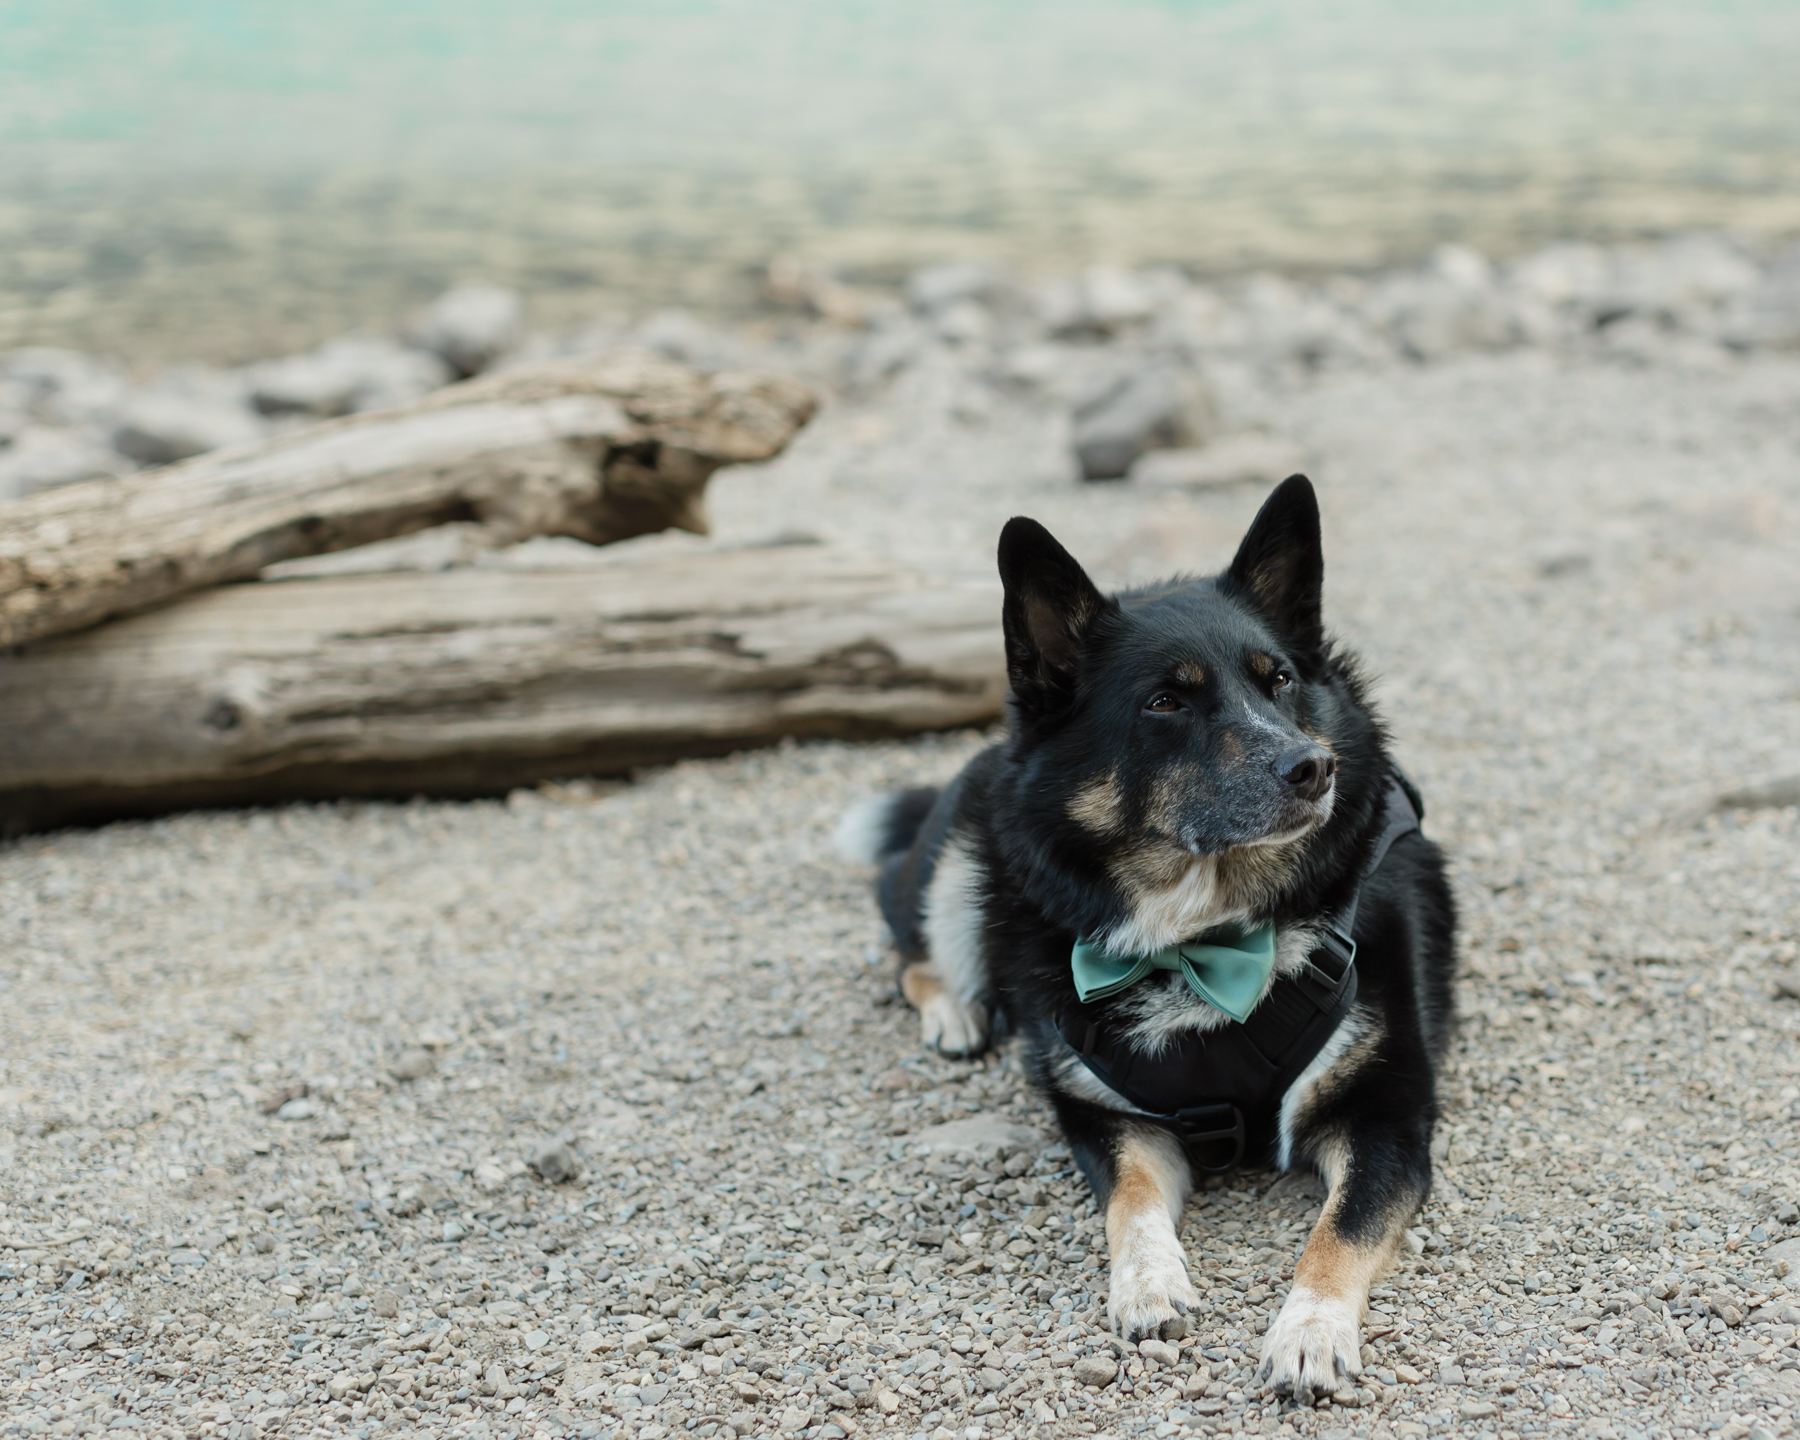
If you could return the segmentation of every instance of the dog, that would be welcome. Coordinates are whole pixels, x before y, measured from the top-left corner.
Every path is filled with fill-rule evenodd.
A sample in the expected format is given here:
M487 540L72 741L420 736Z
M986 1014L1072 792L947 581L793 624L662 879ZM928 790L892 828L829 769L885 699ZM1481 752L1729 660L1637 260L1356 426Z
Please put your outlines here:
M971 1056L1014 1034L1103 1212L1110 1253L1109 1322L1127 1340L1180 1337L1196 1302L1176 1226L1198 1176L1247 1164L1314 1170L1329 1192L1262 1349L1262 1378L1304 1403L1357 1375L1368 1293L1430 1189L1436 1072L1452 1030L1455 911L1441 851L1421 834L1422 801L1391 761L1358 664L1323 631L1321 520L1311 482L1296 474L1269 495L1225 572L1103 596L1073 557L1035 520L1012 518L998 540L1010 694L1007 732L945 787L880 796L844 816L839 846L878 866L877 896L900 957L899 988L921 1017L924 1043L948 1056Z

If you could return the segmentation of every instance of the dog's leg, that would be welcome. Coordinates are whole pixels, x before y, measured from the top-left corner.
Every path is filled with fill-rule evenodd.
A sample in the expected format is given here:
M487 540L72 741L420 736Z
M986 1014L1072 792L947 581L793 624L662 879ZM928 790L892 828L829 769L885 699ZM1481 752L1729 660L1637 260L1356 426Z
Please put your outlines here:
M1309 1405L1318 1394L1333 1393L1360 1370L1361 1329L1371 1285L1392 1260L1407 1223L1423 1200L1429 1185L1428 1123L1422 1137L1403 1135L1387 1127L1314 1146L1310 1157L1329 1183L1328 1197L1295 1271L1292 1288L1263 1345L1262 1374L1278 1392Z
M923 1043L949 1056L969 1056L987 1049L990 1031L989 983L983 945L983 868L969 839L953 833L938 854L922 903L922 929L928 959L907 964L899 977L903 994L921 1015Z
M1128 1339L1177 1338L1187 1332L1186 1314L1198 1305L1176 1228L1192 1186L1191 1170L1178 1142L1164 1129L1055 1091L1052 1096L1073 1155L1103 1208L1110 1255L1108 1315L1115 1332Z
M985 1006L962 1002L941 979L933 961L908 963L900 974L901 991L907 1000L921 1015L923 1044L946 1055L960 1057L978 1054L986 1048L988 1041L988 1016Z

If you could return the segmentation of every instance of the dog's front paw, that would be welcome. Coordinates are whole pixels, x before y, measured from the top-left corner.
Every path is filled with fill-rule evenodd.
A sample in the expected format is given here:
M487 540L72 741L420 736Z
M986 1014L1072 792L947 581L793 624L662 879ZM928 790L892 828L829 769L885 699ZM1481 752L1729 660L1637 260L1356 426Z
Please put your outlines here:
M1266 1337L1263 1348L1261 1375L1278 1393L1310 1405L1317 1395L1334 1393L1350 1378L1360 1373L1360 1308L1350 1300L1322 1295L1302 1287L1292 1291Z
M979 1054L988 1047L988 1016L985 1008L977 1004L964 1004L946 990L941 990L924 1001L920 1008L923 1044L947 1056L960 1058Z
M1142 1236L1114 1255L1109 1283L1109 1316L1114 1332L1133 1343L1147 1338L1178 1339L1188 1332L1187 1314L1198 1306L1199 1299L1190 1282L1180 1244L1171 1234L1164 1245Z

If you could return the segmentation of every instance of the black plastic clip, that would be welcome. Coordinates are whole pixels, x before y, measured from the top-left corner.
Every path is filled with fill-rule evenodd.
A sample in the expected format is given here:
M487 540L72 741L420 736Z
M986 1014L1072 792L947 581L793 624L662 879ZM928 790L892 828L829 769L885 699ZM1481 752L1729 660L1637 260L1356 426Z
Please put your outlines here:
M1308 956L1306 968L1296 977L1315 1005L1322 1011L1329 1011L1335 1007L1349 976L1356 954L1355 940L1328 928Z
M1192 1150L1199 1146L1230 1142L1231 1154L1221 1163L1212 1163L1190 1155L1190 1160L1201 1170L1219 1172L1232 1170L1242 1161L1247 1137L1246 1123L1242 1112L1235 1104L1220 1103L1194 1107L1175 1112L1170 1118L1172 1125L1185 1146Z

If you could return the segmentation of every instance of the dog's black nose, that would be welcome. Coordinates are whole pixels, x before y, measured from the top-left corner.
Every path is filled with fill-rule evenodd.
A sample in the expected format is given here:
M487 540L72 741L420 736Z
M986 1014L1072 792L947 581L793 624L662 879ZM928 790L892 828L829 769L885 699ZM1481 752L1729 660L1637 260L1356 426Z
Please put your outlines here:
M1310 801L1320 799L1330 789L1335 769L1335 757L1322 747L1311 745L1285 753L1275 764L1276 775L1301 798Z

